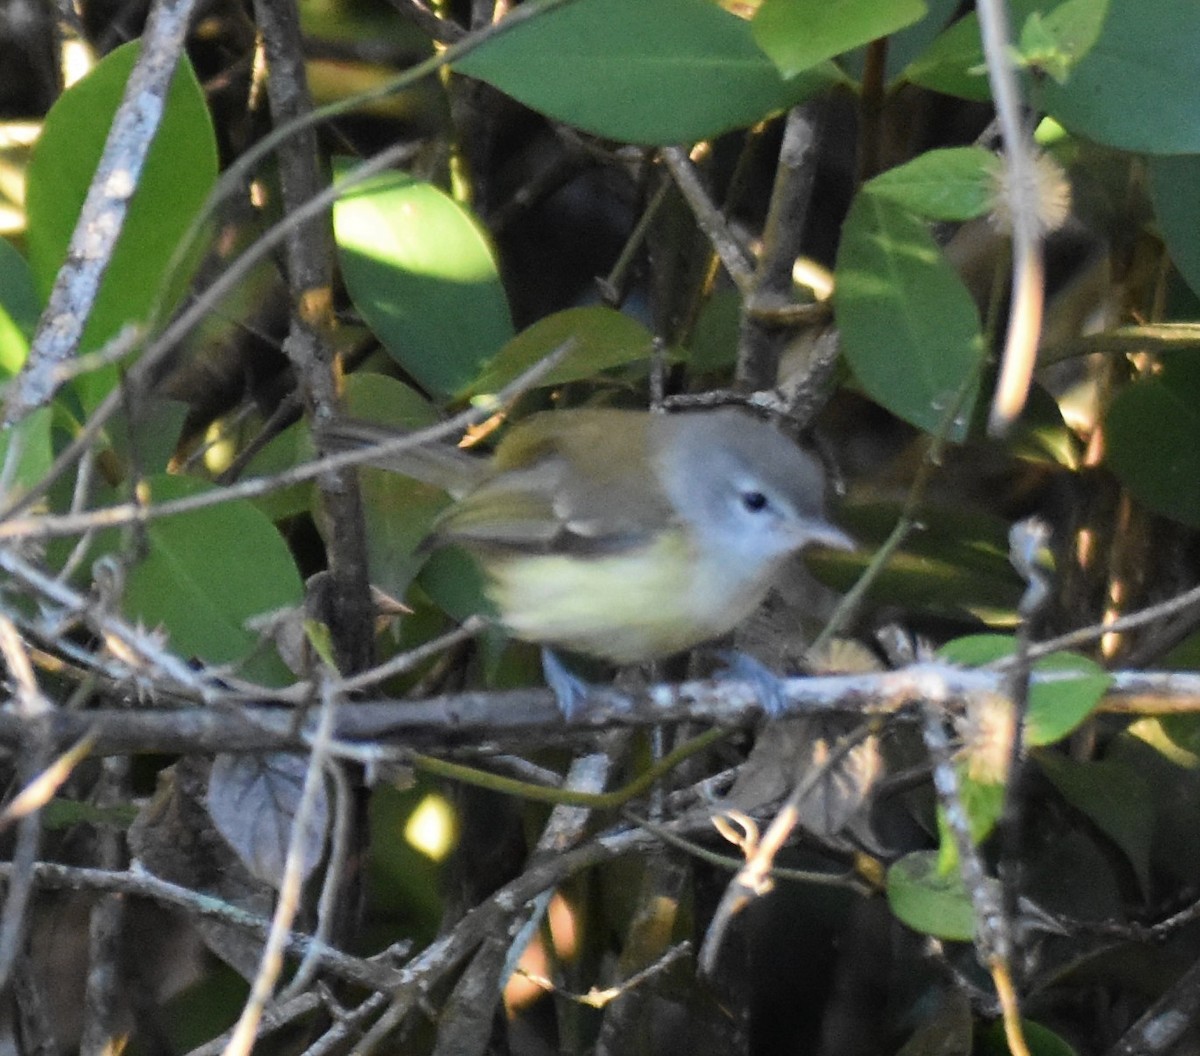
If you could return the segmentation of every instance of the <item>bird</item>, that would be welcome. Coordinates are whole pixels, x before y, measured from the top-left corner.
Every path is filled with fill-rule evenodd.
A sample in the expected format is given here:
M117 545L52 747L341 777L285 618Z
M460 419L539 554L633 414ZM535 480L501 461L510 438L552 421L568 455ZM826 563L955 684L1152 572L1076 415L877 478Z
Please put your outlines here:
M606 408L561 409L535 413L510 427L489 459L443 445L416 446L372 463L446 489L456 500L433 524L425 549L456 543L474 557L484 572L486 593L510 636L542 646L546 675L568 717L575 713L580 694L555 653L562 650L624 666L662 659L726 635L762 602L785 562L808 546L854 550L854 540L829 520L825 508L825 475L820 462L773 427L740 409L726 408L673 414ZM322 445L337 450L384 442L401 434L382 426L340 418L323 427Z

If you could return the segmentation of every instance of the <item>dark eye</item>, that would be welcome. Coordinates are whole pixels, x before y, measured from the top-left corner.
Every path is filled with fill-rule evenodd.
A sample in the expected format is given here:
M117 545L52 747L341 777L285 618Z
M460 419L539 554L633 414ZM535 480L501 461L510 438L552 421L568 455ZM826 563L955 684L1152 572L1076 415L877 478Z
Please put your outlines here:
M745 508L751 512L758 512L766 508L768 504L768 499L761 491L749 491L742 494L742 501Z

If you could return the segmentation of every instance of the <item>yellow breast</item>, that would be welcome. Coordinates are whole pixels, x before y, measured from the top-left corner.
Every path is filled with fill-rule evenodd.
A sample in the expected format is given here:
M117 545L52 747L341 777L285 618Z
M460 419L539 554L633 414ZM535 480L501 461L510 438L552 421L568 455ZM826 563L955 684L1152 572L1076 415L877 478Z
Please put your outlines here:
M699 556L682 531L662 534L652 545L625 553L585 558L575 555L521 555L487 559L488 592L510 633L521 639L590 655L619 664L636 663L676 653L727 632L760 603L770 583L769 573L747 582L720 553Z

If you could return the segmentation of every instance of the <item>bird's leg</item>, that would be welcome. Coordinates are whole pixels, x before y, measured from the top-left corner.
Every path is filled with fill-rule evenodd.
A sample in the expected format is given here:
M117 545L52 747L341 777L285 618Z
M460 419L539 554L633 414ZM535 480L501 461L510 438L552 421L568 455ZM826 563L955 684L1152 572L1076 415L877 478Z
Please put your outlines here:
M541 652L542 669L546 683L554 693L561 713L566 720L571 720L588 695L591 687L585 680L572 673L549 647L542 647Z

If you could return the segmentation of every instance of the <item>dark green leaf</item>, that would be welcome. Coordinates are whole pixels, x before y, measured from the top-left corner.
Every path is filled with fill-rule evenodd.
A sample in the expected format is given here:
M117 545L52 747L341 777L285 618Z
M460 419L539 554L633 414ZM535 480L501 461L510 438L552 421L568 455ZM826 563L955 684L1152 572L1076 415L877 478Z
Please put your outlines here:
M926 13L925 0L884 0L866 5L857 0L764 0L752 23L755 39L785 77L811 68L818 63L893 33L921 19Z
M249 619L302 603L303 589L295 563L275 527L249 503L239 500L152 522L145 528L148 551L144 559L131 568L126 582L125 612L148 627L163 627L169 636L169 647L185 656L196 656L209 663L222 664L246 660L259 644L259 633L246 625ZM152 502L160 502L204 491L204 486L187 478L160 476L146 482ZM252 677L287 678L282 666L268 648L247 665Z
M1176 266L1193 291L1200 293L1200 239L1196 236L1200 228L1200 154L1186 154L1173 156L1157 156L1149 159L1150 188L1161 234Z
M978 22L973 12L948 26L922 54L912 61L902 75L905 80L929 89L969 100L982 101L990 100L990 88L983 61Z
M835 307L845 356L866 393L893 413L932 434L945 428L948 411L954 414L947 436L957 442L965 438L978 390L983 344L978 314L969 293L939 251L923 223L897 204L870 193L860 193L845 223L837 261Z
M741 316L741 298L735 289L717 290L705 303L699 314L688 349L687 364L693 375L730 368L736 362Z
M1192 526L1200 525L1200 362L1187 353L1164 356L1161 373L1140 379L1122 390L1112 404L1106 421L1109 465L1133 495L1150 508L1170 518Z
M974 915L970 899L958 874L945 875L938 869L937 854L934 850L908 853L887 870L887 899L892 912L902 923L918 932L951 941L971 941L975 932Z
M1111 0L1103 26L1093 46L1071 71L1064 85L1044 80L1039 103L1066 127L1091 139L1126 150L1156 153L1200 153L1200 85L1197 58L1200 53L1200 7L1191 0ZM1086 39L1086 25L1079 32Z
M828 63L787 80L755 42L750 24L707 0L575 0L494 38L455 64L457 71L486 81L535 110L593 133L622 141L660 145L695 142L735 128L744 127L800 101L840 79L840 74Z
M211 191L217 175L216 142L204 95L190 63L183 57L174 76L160 124L129 205L124 227L99 291L80 350L95 350L127 324L144 321L159 304L168 311L183 293L191 271L185 262L174 275L169 269L177 246ZM27 170L27 200L29 260L42 296L47 297L65 257L66 250L139 47L137 40L112 51L84 78L67 90L51 108Z
M350 188L334 207L334 227L345 281L356 306L390 354L414 378L437 395L450 396L467 387L513 333L511 317L490 241L474 217L433 185L393 172Z
M1119 761L1103 760L1080 762L1052 752L1037 752L1034 757L1042 770L1067 801L1088 816L1094 824L1119 846L1130 862L1146 895L1150 894L1150 857L1154 823L1153 804L1148 783L1144 775Z
M1000 167L999 159L990 151L976 146L929 151L872 179L866 187L870 194L883 197L928 220L964 221L984 215L991 209L995 198Z
M574 381L593 379L602 371L633 362L648 362L653 349L653 337L643 325L629 316L608 307L594 306L567 309L544 318L517 335L498 352L481 377L468 387L468 395L495 393L568 340L572 342L571 348L559 362L537 382L537 387L551 387Z
M1023 1019L1021 1023L1022 1030L1029 1049L1030 1056L1077 1056L1076 1050L1056 1033L1039 1024ZM982 1033L974 1056L1010 1056L1011 1050L1007 1042L1003 1022L995 1021Z

